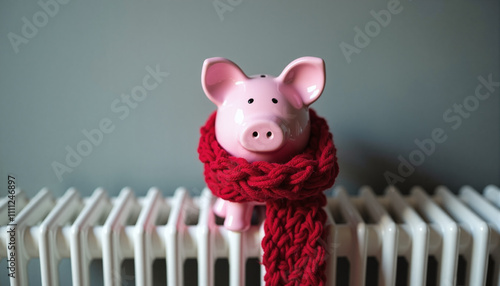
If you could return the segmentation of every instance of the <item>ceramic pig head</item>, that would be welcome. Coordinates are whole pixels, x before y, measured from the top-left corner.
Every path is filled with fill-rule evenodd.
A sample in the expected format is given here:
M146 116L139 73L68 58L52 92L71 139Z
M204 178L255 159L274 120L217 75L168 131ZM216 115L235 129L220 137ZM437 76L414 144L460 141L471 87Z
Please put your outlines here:
M304 150L310 137L310 123L308 107L321 96L325 83L325 69L323 60L315 57L302 57L291 62L278 77L261 74L253 76L247 76L236 64L224 58L210 58L204 61L202 72L202 86L207 96L218 108L215 125L215 132L218 143L231 155L244 158L249 162L262 161L283 163ZM241 203L230 202L219 198L214 207L214 212L221 217L225 217L224 226L228 229L234 231L246 231L249 227L254 206L260 204L255 202Z
M291 62L278 77L263 74L248 76L233 62L224 58L217 57L205 60L202 71L202 87L207 96L218 108L215 126L216 138L220 145L231 155L244 158L249 162L259 161L278 162L285 162L304 149L308 142L310 134L310 124L308 106L319 98L324 88L325 82L325 69L323 60L315 57L302 57Z

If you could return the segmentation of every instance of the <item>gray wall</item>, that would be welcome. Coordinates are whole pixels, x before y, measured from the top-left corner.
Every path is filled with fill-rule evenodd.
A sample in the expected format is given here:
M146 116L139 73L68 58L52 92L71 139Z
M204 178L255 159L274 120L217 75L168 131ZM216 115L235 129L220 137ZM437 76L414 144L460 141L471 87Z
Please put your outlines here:
M380 190L388 183L383 174L387 171L402 177L396 185L405 191L415 184L430 188L444 183L454 190L467 183L479 189L490 183L499 185L499 86L494 87L489 98L481 100L474 96L479 77L500 81L499 64L499 1L291 1L221 0L215 4L229 9L218 14L213 1L93 1L71 0L66 4L49 5L50 17L36 1L1 1L0 8L0 172L5 187L8 174L15 175L18 185L32 196L43 187L49 187L57 197L72 185L88 196L97 186L102 186L115 196L123 186L131 186L139 196L145 193L150 186L159 186L166 196L182 185L197 194L203 187L202 167L196 152L200 127L215 107L205 96L199 83L203 59L221 55L236 62L248 74L266 73L277 75L293 59L307 55L324 58L327 69L327 83L322 97L312 106L328 120L337 145L341 171L337 184L346 185L353 193L360 185L369 184ZM149 67L169 74L127 113L120 96L139 90ZM108 131L92 150L86 150L82 130L97 129L103 120L104 129ZM436 127L442 132L433 150L422 157L414 141L429 138ZM67 146L75 150L80 144L89 154L71 167L66 161ZM398 171L399 158L423 160L408 177ZM371 11L387 10L389 6L394 13L384 26L375 23ZM68 167L59 180L53 168L53 161ZM369 44L357 35L355 27L364 30L368 24ZM470 112L461 114L453 110L455 104L462 104L464 100ZM353 54L346 55L340 47L344 47ZM32 24L25 24L24 17Z

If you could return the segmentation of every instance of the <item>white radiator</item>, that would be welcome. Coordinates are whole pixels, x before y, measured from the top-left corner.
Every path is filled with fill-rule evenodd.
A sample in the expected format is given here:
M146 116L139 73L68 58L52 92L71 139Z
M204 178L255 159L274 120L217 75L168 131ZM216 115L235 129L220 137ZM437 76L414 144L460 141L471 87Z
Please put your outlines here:
M177 189L173 197L163 197L159 189L151 188L145 197L136 197L130 189L124 188L118 197L109 197L104 190L98 189L89 197L82 197L75 189L70 189L60 198L55 198L45 188L30 200L20 191L15 198L16 215L8 197L0 201L0 266L8 268L0 279L1 285L28 285L28 277L43 285L65 285L60 280L61 275L70 276L73 285L91 285L91 261L102 261L102 277L97 277L103 285L154 285L153 276L162 276L167 285L185 285L187 280L197 281L198 285L243 285L249 281L262 281L265 269L245 273L248 258L260 258L260 241L263 235L263 208L257 210L254 224L249 231L242 234L226 231L212 212L213 198L206 188L199 197L190 197L184 188ZM457 197L444 187L437 188L431 197L423 189L416 187L405 197L393 188L388 188L383 196L378 196L368 187L361 188L358 196L349 196L343 188L336 188L333 197L329 198L327 208L330 237L327 275L329 285L500 285L500 188L489 186L480 194L469 187L462 187ZM28 275L28 263L30 259L39 259L39 276ZM122 262L127 259L133 259L133 271L124 275ZM71 273L60 273L60 263L70 263ZM153 264L157 260L164 266L153 274ZM229 269L221 276L217 262ZM9 216L16 218L9 223ZM8 277L13 271L15 278Z

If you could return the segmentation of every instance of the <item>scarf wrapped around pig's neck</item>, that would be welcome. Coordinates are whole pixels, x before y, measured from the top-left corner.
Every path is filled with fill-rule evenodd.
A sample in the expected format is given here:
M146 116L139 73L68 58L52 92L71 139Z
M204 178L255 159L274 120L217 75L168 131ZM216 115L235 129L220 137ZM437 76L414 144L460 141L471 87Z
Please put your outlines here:
M332 186L339 171L335 147L326 121L310 109L311 133L307 147L303 152L295 156L286 163L272 163L260 161L248 163L245 159L231 156L217 142L215 134L215 123L216 111L211 115L205 125L201 129L201 136L198 149L200 159L204 164L204 174L207 185L214 195L228 201L240 203L254 201L266 203L266 217L264 225L265 235L262 241L263 255L263 263L266 269L265 279L266 285L325 285L326 277L325 272L326 260L328 256L327 235L325 224L327 216L323 208L326 204L326 197L323 191Z

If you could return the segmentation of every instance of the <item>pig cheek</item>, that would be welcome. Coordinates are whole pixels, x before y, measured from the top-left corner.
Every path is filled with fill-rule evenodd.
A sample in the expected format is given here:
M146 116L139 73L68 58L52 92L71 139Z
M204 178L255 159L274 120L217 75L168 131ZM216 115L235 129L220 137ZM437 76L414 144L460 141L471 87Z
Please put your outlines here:
M309 115L308 108L301 108L300 110L296 110L290 114L294 114L286 120L289 123L287 127L289 132L288 135L288 143L294 146L290 146L295 152L299 152L306 147L309 140L310 132L310 128Z
M284 97L291 106L291 108L295 110L299 110L304 109L304 105L301 99L296 90L289 86L283 84L278 86L278 90Z
M244 121L244 115L242 109L226 108L219 108L217 115L215 127L216 131L216 137L219 144L229 153L234 156L240 156L242 151L239 142L239 132L243 129L242 125Z
M281 117L286 129L287 133L287 137L289 141L293 142L303 137L309 137L308 129L309 123L309 111L307 107L303 106L297 109L291 101L287 101L283 103L280 111Z

